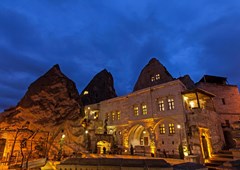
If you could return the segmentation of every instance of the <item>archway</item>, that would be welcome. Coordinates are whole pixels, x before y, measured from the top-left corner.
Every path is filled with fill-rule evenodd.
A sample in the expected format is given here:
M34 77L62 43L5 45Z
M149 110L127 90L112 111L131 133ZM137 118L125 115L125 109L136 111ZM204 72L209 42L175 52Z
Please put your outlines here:
M97 152L98 154L109 153L111 150L111 143L110 143L106 141L98 141L97 144Z
M208 159L212 157L211 156L212 148L209 134L209 130L204 128L199 128L200 132L200 141L203 157L204 159Z
M150 134L148 130L144 128L144 126L138 124L138 125L133 126L129 132L129 148L132 144L133 147L138 146L149 146L150 144Z

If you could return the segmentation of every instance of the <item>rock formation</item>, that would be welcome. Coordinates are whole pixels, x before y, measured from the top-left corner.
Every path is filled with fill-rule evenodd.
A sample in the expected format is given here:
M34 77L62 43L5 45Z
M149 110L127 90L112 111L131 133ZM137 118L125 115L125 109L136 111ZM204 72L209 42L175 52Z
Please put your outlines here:
M94 77L82 92L81 94L80 94L83 105L87 105L91 104L98 103L101 101L108 99L113 98L117 96L115 91L114 86L113 78L110 72L109 72L105 69L103 70L94 76Z
M185 75L182 77L177 78L189 89L193 89L195 86L195 84L189 75Z
M152 58L149 62L143 69L140 74L136 83L133 91L136 91L145 88L160 84L168 82L173 80L173 78L169 72L167 70L156 58Z
M38 124L57 124L61 122L66 119L74 119L81 116L81 112L80 114L81 107L79 104L79 96L74 82L65 76L61 71L58 65L55 65L45 74L39 78L29 86L28 90L24 96L15 108L7 112L9 113L8 117L2 115L0 121L2 118L6 118L7 123L20 123L22 119ZM15 122L15 117L20 118Z
M32 83L29 87L26 93L16 107L7 110L0 115L0 120L1 130L3 129L6 131L1 131L1 133L10 131L12 133L17 130L26 129L26 128L31 130L29 132L43 131L48 132L49 136L48 141L48 145L55 149L52 155L56 155L59 150L59 142L63 134L65 138L65 146L67 146L69 150L75 150L80 148L84 148L84 146L75 146L77 145L81 145L81 143L84 139L84 129L81 125L81 121L83 120L81 109L79 94L74 82L64 75L61 71L58 65L55 65L45 74ZM44 139L48 136L46 134L38 138ZM21 140L19 136L17 140Z

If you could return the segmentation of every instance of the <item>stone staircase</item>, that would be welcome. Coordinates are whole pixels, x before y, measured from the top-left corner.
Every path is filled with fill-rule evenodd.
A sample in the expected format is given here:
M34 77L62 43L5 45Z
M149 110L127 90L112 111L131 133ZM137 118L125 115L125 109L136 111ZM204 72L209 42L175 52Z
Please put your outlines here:
M222 150L217 153L212 155L212 159L211 157L207 162L206 164L205 162L205 166L207 166L209 170L218 170L223 169L223 164L226 162L234 161L233 155L231 151L226 150Z

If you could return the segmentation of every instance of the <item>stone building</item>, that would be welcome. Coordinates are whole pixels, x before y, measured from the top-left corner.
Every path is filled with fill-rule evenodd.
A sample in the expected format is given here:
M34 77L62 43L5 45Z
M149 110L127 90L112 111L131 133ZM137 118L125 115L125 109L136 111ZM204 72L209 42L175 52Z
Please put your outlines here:
M127 95L116 97L112 75L105 69L95 76L86 88L79 94L74 82L61 72L60 67L56 65L30 85L26 93L17 106L6 110L0 116L0 160L8 164L28 162L25 155L31 159L46 157L50 159L59 159L80 153L102 153L129 154L181 158L188 155L195 155L202 160L209 158L224 147L228 149L236 146L236 137L240 131L234 131L233 127L239 127L240 109L239 92L237 86L227 84L227 79L223 77L209 76L205 75L196 85L188 75L175 79L157 59L151 59L141 72L132 92Z
M143 69L134 88L133 92L124 96L117 97L99 102L95 104L85 106L85 115L87 119L92 121L94 125L88 127L88 131L91 139L91 150L99 153L103 152L103 148L106 148L107 152L113 152L114 148L118 147L122 148L123 152L130 152L130 148L133 147L135 154L140 154L144 155L149 154L156 156L161 155L166 156L177 157L181 156L180 147L182 147L185 156L191 154L198 155L202 159L206 159L210 158L212 154L222 149L226 139L223 133L222 124L226 118L230 123L239 117L239 93L236 86L225 85L224 90L218 93L222 85L212 85L201 81L195 85L188 75L175 80L163 65L157 59L152 59ZM104 134L113 135L114 142L110 142L101 138L94 136L94 134ZM219 102L219 97L222 102L229 103L224 110ZM234 102L230 104L231 99ZM92 93L90 91L86 95Z

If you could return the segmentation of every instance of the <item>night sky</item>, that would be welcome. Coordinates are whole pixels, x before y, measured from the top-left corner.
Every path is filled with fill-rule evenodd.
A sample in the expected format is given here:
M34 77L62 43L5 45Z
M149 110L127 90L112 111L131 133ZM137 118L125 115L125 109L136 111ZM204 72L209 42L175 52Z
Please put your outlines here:
M63 73L75 82L80 93L97 72L105 68L113 74L116 92L119 96L131 92L140 72L152 57L157 58L175 78L187 74L196 82L205 74L228 77L228 83L240 85L240 0L219 0L215 1L203 0L199 1L179 0L171 0L167 1L155 0L50 0L1 0L0 5L0 106L0 111L16 104L22 98L31 82L35 80L42 75L55 64L59 64Z

